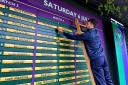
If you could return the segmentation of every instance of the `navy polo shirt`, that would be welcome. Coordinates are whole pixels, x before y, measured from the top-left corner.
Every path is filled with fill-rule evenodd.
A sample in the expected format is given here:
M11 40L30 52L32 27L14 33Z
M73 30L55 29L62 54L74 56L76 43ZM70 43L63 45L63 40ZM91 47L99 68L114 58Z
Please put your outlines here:
M99 57L103 57L104 55L103 48L102 47L100 38L99 33L97 29L93 28L94 29L88 29L84 31L82 31L84 32L80 35L71 34L64 32L63 33L67 38L75 40L80 40L84 42L85 43L85 47L88 55L90 59L95 59Z

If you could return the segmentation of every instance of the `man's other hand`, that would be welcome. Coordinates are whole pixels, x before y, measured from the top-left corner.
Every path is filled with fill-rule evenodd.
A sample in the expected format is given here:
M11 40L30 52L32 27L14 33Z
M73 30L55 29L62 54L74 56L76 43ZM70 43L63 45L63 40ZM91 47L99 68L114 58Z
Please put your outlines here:
M81 32L75 32L75 35L80 35L84 32L79 33Z
M59 27L57 27L56 30L61 33L63 33L64 32L63 28Z

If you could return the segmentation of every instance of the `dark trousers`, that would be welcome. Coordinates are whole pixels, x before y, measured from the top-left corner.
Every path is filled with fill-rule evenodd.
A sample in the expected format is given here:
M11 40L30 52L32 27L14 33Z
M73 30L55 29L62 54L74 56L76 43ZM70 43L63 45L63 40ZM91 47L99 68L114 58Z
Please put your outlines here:
M109 70L108 64L104 56L96 59L91 60L90 64L91 62L91 67L95 82L96 82L96 85L114 85L111 79L110 73Z

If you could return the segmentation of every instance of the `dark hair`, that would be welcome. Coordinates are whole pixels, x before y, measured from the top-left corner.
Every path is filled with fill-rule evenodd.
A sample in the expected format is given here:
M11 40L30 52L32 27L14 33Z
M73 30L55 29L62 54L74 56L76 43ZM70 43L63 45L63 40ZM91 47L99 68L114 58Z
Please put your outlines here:
M95 27L97 23L97 20L93 18L88 19L87 21L92 23L94 26Z

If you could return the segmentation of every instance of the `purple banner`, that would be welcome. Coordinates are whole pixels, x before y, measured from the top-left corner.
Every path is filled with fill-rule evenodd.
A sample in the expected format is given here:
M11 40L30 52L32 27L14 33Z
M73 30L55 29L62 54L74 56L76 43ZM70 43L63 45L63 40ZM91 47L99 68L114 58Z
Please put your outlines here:
M8 0L0 0L1 3L3 3L7 5L7 4L11 6L25 10L36 14L36 10L40 11L40 14L39 15L44 17L47 18L55 20L59 22L63 22L68 24L70 25L74 25L73 23L74 17L75 19L77 17L81 22L85 21L89 18L95 18L97 19L99 23L98 23L97 27L100 29L102 28L102 24L100 23L102 23L100 17L95 16L93 12L92 14L89 10L84 9L86 8L81 8L81 7L68 2L63 0L14 0L16 1Z

